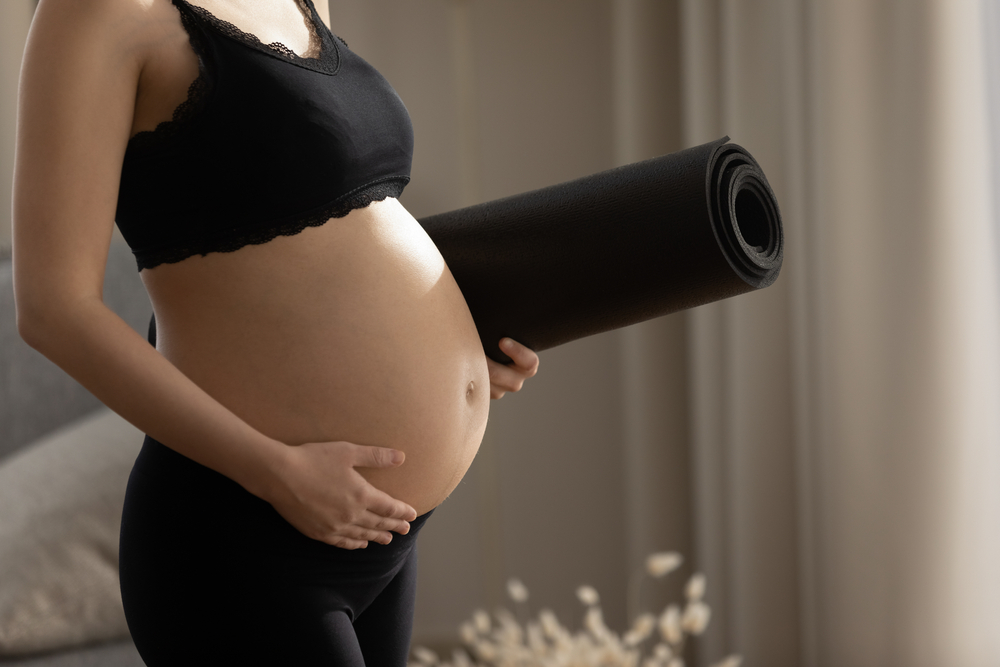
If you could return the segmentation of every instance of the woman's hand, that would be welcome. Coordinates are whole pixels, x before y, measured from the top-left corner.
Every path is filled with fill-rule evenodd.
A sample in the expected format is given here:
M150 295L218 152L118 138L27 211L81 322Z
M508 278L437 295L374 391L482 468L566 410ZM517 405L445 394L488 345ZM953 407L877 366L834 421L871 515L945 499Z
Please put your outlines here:
M405 457L403 452L389 448L366 446L340 441L334 442L310 443L289 447L282 467L278 472L278 482L265 497L285 519L306 536L345 549L365 548L370 540L386 545L392 540L391 531L406 535L409 529L409 522L417 517L416 511L410 506L375 488L357 471L356 467L375 468L389 468L401 465Z
M487 357L489 372L492 399L500 399L507 391L514 392L519 391L523 384L524 380L536 374L539 362L538 355L531 349L509 338L502 338L499 344L500 349L512 359L512 363L503 365Z

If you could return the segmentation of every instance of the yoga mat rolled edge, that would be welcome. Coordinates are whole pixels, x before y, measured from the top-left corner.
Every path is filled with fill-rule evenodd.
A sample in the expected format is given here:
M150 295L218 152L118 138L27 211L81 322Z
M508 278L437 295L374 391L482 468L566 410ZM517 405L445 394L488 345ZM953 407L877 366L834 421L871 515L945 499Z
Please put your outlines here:
M438 247L465 296L488 356L505 364L511 360L496 346L507 335L538 351L588 336L765 287L776 281L783 260L783 231L778 203L760 167L748 152L724 139L548 187L420 219L420 223Z

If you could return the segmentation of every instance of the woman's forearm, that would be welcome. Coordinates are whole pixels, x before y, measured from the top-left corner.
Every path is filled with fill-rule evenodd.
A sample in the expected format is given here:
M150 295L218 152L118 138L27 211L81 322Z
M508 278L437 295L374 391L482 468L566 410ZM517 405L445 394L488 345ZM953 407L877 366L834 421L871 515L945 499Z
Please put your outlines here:
M59 366L108 406L142 431L187 457L232 479L253 494L266 499L284 463L287 446L257 431L204 391L159 353L99 299L85 298L47 308L19 308L18 329L25 341Z

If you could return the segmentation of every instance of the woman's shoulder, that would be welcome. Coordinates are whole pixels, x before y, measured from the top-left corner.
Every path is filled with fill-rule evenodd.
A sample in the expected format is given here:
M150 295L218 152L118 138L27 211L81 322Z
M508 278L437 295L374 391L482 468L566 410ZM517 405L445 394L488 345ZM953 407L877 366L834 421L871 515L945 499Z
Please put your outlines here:
M58 50L72 50L84 57L93 53L113 54L118 57L141 59L150 49L165 26L177 21L177 13L170 0L39 0L33 21L31 31L36 39L41 38Z

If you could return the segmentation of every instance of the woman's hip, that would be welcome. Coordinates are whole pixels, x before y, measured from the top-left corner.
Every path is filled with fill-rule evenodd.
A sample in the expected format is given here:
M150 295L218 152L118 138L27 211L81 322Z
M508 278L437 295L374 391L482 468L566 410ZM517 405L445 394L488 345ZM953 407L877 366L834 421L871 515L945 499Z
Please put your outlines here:
M123 579L128 568L141 568L151 577L154 571L180 573L189 580L207 580L235 585L247 582L252 586L327 586L352 589L358 581L377 587L379 581L391 579L415 547L416 536L430 513L417 517L407 535L394 534L390 545L371 543L366 549L346 550L306 537L281 517L269 503L253 495L228 478L185 457L147 436L129 479L122 522L120 555Z

